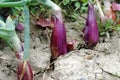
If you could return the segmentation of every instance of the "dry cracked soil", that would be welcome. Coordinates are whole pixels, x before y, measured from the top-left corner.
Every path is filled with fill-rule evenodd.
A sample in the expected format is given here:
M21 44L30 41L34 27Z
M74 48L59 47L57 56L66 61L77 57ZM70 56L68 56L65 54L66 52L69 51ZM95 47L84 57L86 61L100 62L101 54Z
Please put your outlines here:
M63 56L60 56L55 62L54 60L55 69L53 70L49 70L50 62L50 57L51 55L49 46L50 42L50 36L51 30L49 30L48 28L42 29L44 28L37 27L31 24L31 37L30 60L29 60L31 65L33 69L34 75L34 80L120 80L120 34L119 32L115 32L109 37L101 37L99 42L94 49L86 49L81 46L85 43L84 42L81 35L82 35L80 24L79 19L75 22L65 22L65 23L67 30L67 40L69 41L74 39L78 42L76 43L78 44L74 45L75 49L67 54ZM9 48L3 41L1 41L0 50L0 80L16 80L16 66L18 61L16 59L14 54ZM23 41L23 32L21 32L17 31L17 35L18 34L21 41Z

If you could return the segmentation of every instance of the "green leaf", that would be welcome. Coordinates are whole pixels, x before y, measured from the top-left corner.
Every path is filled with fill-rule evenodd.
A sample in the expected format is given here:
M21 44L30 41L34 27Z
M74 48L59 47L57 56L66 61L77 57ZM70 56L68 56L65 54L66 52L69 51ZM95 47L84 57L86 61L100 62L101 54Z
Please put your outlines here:
M23 7L13 7L18 11L22 11L23 9Z
M30 43L30 34L29 23L29 19L30 15L29 17L30 13L29 15L29 10L27 6L24 6L23 12L24 16L24 27L25 25L24 34L24 54L23 55L24 61L27 61L29 57L29 53Z
M88 8L86 7L81 7L80 13L81 12L82 13L87 11Z
M0 22L0 26L1 24L0 31L0 38L4 40L13 51L18 52L21 50L21 44L19 39L15 31L15 27L13 22L11 18L9 17L11 16L9 16L6 21L6 25L1 19Z
M86 6L87 7L88 2L86 2L81 5L85 7Z
M10 17L9 15L6 21L6 27L12 30L16 29L15 28L15 27L14 23Z
M5 23L1 20L0 21L0 27L5 27Z
M78 2L75 3L76 10L80 8L80 3Z
M63 0L63 5L67 5L70 1L71 0Z
M37 2L40 2L41 4L41 2L45 4L47 1L51 1L49 0L37 0Z
M11 30L5 27L0 27L0 37L4 40L5 40L6 43L9 39L11 37L14 35L14 30Z
M77 18L78 14L79 13L73 13L71 16L71 17L76 18Z
M73 1L79 1L77 0L70 0Z
M80 0L84 3L88 1L89 0Z

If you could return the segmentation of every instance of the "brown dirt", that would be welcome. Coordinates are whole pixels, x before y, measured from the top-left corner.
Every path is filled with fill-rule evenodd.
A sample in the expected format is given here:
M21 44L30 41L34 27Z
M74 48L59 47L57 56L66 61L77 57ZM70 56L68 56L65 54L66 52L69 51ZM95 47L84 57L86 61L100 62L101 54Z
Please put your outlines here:
M87 49L81 48L84 43L83 39L82 38L82 32L81 32L83 25L82 27L81 23L86 21L82 20L84 19L78 18L79 19L75 22L65 22L65 23L67 30L67 37L68 41L75 39L77 40L77 45L76 43L74 51L71 52L66 55L62 56L61 56L54 62L55 66L55 70L47 70L49 69L50 61L50 56L51 56L49 47L50 41L50 36L51 30L47 29L49 28L44 29L39 27L37 27L32 24L31 25L31 40L30 59L30 63L33 69L34 75L34 80L120 80L120 37L120 33L118 32L114 32L111 37L107 37L105 38L101 37L99 42L94 49ZM8 46L4 45L0 45L0 80L16 80L16 66L18 61L16 59L14 53L10 50ZM19 36L21 41L23 41L23 32L17 32Z

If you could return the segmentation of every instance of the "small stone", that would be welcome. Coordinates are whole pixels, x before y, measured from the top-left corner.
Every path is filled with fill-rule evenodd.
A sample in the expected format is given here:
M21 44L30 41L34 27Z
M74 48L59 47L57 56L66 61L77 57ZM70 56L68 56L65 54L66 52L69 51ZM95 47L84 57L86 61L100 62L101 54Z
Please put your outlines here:
M86 56L87 60L91 60L93 57L93 55L88 55Z
M39 38L36 38L35 41L35 48L37 48L41 46L41 43Z
M101 74L96 74L96 76L97 80L103 80L103 75Z
M79 79L81 80L87 80L83 77L81 78Z

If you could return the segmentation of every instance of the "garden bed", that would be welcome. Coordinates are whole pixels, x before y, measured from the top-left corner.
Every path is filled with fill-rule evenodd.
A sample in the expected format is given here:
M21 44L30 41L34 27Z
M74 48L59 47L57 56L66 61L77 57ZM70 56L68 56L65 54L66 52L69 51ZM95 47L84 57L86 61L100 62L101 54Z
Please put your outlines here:
M34 75L34 80L120 80L120 53L119 55L120 49L120 33L118 32L113 32L110 37L104 37L106 38L100 37L100 38L99 42L94 49L86 49L83 47L82 46L84 43L82 36L82 28L85 26L81 26L80 23L86 21L83 19L79 18L74 22L65 22L65 23L67 30L67 40L70 41L74 39L78 42L77 43L74 50L63 56L61 56L54 62L55 66L55 68L54 70L50 70L49 68L50 64L50 56L51 58L50 45L49 47L50 42L49 35L51 31L47 28L43 28L37 27L31 23L31 32L30 30L31 38L30 57L30 63L33 69ZM8 46L4 45L0 45L1 48L0 53L0 80L16 80L16 74L17 60L15 57L14 53L10 50ZM17 34L18 34L22 42L23 40L23 32L19 32L18 30ZM80 30L77 29L80 28Z

